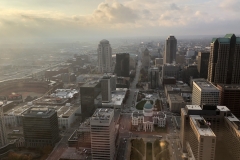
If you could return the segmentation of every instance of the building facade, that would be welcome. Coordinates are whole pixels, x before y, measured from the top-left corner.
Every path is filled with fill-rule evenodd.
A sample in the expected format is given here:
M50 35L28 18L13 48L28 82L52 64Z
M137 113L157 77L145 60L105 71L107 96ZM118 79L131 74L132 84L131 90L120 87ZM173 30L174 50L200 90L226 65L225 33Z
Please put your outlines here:
M225 37L221 38L213 38L212 42L211 43L211 48L209 61L208 74L208 81L209 81L215 84L219 83L224 84L239 84L240 82L240 71L239 73L240 67L240 62L239 64L240 58L240 37L237 37L233 34L226 34Z
M4 103L0 102L0 148L5 145L7 144L7 136L6 131L4 118L3 111L3 104Z
M170 36L166 39L165 48L164 58L163 62L164 64L169 63L171 64L172 63L175 61L176 61L176 57L177 45L177 40L174 36Z
M150 68L149 73L150 71L149 75L150 83L150 87L151 89L155 89L159 87L160 80L159 73L159 69L155 67L154 68Z
M115 130L114 113L114 109L98 108L94 113L90 119L91 142L91 146L92 160L113 160L115 152Z
M111 93L111 84L110 86L111 82L111 77L105 74L102 79L101 82L101 88L102 98L102 102L110 102L112 98Z
M112 72L112 49L108 40L102 39L104 40L101 40L99 45L98 46L97 53L98 51L98 62L99 72L103 73L108 72Z
M162 68L162 73L161 77L166 77L164 76L173 77L177 80L179 80L180 76L181 78L180 69L181 71L180 65L170 64L164 64Z
M36 148L43 147L48 145L53 146L60 140L59 133L58 120L57 113L54 108L39 107L35 108L34 106L26 111L22 114L23 118L23 125L24 137L26 146L32 148Z
M133 112L131 118L132 116L132 127L137 130L140 131L140 130L144 130L145 132L150 131L150 132L154 131L154 125L156 125L158 127L165 127L166 123L166 116L164 113L160 112L153 111L153 105L148 101L144 104L143 112L137 111L139 112Z
M240 158L240 142L239 138L240 134L240 122L231 112L226 106L204 105L201 106L197 105L186 105L185 108L181 109L181 121L180 138L182 146L183 152L188 153L188 156L193 159L200 160L219 160L217 159L226 160L224 159L239 160Z
M130 67L130 58L129 53L117 53L116 55L116 59L115 72L117 76L124 77L129 77Z
M148 69L150 65L150 53L148 49L146 48L143 53L142 60L142 65L144 69Z
M209 82L205 80L201 81L193 81L192 99L192 104L195 105L211 104L212 105L219 105L219 99L220 93L219 89Z
M197 61L197 67L199 75L200 78L204 78L207 79L208 75L208 70L209 60L210 52L198 52Z
M240 85L226 84L218 84L217 87L220 91L220 105L223 105L228 107L235 116L239 118L240 116Z

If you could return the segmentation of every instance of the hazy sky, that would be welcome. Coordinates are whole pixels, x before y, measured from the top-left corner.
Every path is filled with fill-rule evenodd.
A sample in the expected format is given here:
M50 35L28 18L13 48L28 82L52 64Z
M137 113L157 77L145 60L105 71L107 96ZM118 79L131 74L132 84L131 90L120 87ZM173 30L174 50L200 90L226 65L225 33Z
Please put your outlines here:
M17 39L26 38L74 38L78 37L83 39L88 38L100 37L104 38L111 37L148 36L159 36L163 37L170 34L175 35L205 35L212 34L224 35L227 33L234 33L239 34L240 24L240 0L104 0L18 0L0 0L0 38L3 39L19 38Z

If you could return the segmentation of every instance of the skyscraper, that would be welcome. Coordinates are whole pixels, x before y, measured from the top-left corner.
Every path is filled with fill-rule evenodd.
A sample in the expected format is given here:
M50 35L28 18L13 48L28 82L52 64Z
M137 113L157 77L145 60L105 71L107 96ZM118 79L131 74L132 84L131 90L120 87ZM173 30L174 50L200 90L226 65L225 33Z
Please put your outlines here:
M165 64L168 63L173 63L173 61L176 61L176 57L177 45L177 39L173 36L169 36L166 40L165 46L164 61L163 63Z
M97 49L98 55L98 62L99 72L103 73L106 72L112 72L112 49L108 40L102 39L104 40L101 40L99 45L98 46L98 51Z
M7 144L7 138L5 125L4 121L3 112L3 104L4 103L0 102L0 148L5 145Z
M90 119L91 140L91 146L92 160L113 160L115 152L115 132L114 113L114 109L98 108Z
M150 72L149 76L151 87L151 89L156 89L159 85L159 69L156 67L152 68L151 67L149 72Z
M111 93L111 77L109 75L105 74L102 79L101 82L101 86L102 98L102 102L110 102L112 98Z
M208 52L198 52L198 56L197 67L199 75L200 78L204 78L207 79L208 73L209 57L210 53Z
M220 105L222 105L226 106L230 109L233 114L239 118L240 116L240 85L232 84L218 84L217 87L219 88L220 92Z
M226 34L225 37L221 38L213 38L212 42L211 43L211 48L209 61L208 74L208 80L216 84L218 83L227 84L239 84L240 82L240 62L239 64L240 58L240 37L237 37L233 34Z
M129 77L129 60L130 58L129 53L120 53L116 54L116 61L115 72L117 76L124 77Z

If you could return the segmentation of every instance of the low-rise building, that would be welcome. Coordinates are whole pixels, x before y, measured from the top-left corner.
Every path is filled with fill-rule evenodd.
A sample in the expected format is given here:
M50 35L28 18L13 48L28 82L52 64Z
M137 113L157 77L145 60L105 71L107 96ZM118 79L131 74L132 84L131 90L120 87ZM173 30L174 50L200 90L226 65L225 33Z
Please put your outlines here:
M182 94L176 93L170 93L169 95L168 93L167 99L169 106L171 112L176 112L180 113L182 107L183 109L187 104L191 104L191 102L186 102L182 96L180 95Z
M21 106L17 106L11 110L4 112L4 116L5 124L8 125L14 126L18 126L22 124L22 113L23 113L27 110L32 107L39 108L43 107L48 108L52 108L56 110L58 119L58 124L59 128L64 128L62 129L69 128L72 123L81 115L81 107L79 106L71 105L70 103L66 103L66 105L61 106L57 106L39 105L35 105L30 102L26 105Z
M156 125L158 127L165 127L166 123L166 116L163 112L157 111L153 111L153 105L149 102L151 101L147 101L144 106L143 109L143 111L139 111L133 112L131 118L132 116L132 125L133 129L135 129L139 131L141 130L148 131L154 131L154 125Z

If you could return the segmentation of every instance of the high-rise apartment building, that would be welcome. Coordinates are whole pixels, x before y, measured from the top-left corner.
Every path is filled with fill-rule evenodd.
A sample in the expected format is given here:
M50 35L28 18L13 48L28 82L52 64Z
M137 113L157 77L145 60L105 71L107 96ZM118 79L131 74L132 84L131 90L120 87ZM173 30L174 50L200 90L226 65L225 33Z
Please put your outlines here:
M213 83L215 84L219 83L224 84L240 84L240 62L239 64L240 58L240 37L237 37L233 34L226 34L225 37L221 38L213 38L212 42L211 43L211 48L209 61L208 74L208 80Z
M92 160L113 160L115 152L115 130L114 113L114 109L98 108L94 113L90 119L91 137L91 146Z
M105 74L101 80L101 88L102 98L102 102L110 102L112 98L111 93L111 77L109 75Z
M218 84L217 87L220 91L220 105L222 105L226 106L230 109L233 114L239 118L240 116L240 83L239 85L229 84Z
M195 105L211 104L212 105L219 105L219 99L220 93L219 89L209 82L205 80L201 80L203 81L193 81L192 99L192 104Z
M197 67L199 75L200 78L204 78L207 79L208 73L209 58L210 52L198 52L198 54L197 59L198 57L197 63Z
M59 134L58 119L56 110L54 108L40 107L32 107L22 113L22 117L24 136L25 142L27 147L36 148L46 146L48 145L53 146L60 140Z
M226 106L202 105L203 106L195 105L187 105L181 109L181 121L180 138L182 146L183 152L188 153L190 159L203 160L229 160L227 159L236 160L240 160L240 138L239 140L240 132L240 122L231 112Z
M129 71L130 65L130 58L129 53L119 53L117 54L116 55L116 59L115 72L117 76L122 77L129 77L129 75L130 69Z
M3 111L3 104L4 103L0 102L0 148L5 145L7 144L7 137L5 125Z
M99 72L103 73L108 72L112 72L112 49L108 40L102 39L104 40L101 40L99 45L98 46L98 51L97 49L98 55L98 62Z
M177 45L177 40L174 36L170 36L166 39L165 48L164 58L163 56L164 60L163 64L164 62L164 64L169 63L170 63L170 64L174 62L172 61L176 61L176 57Z

